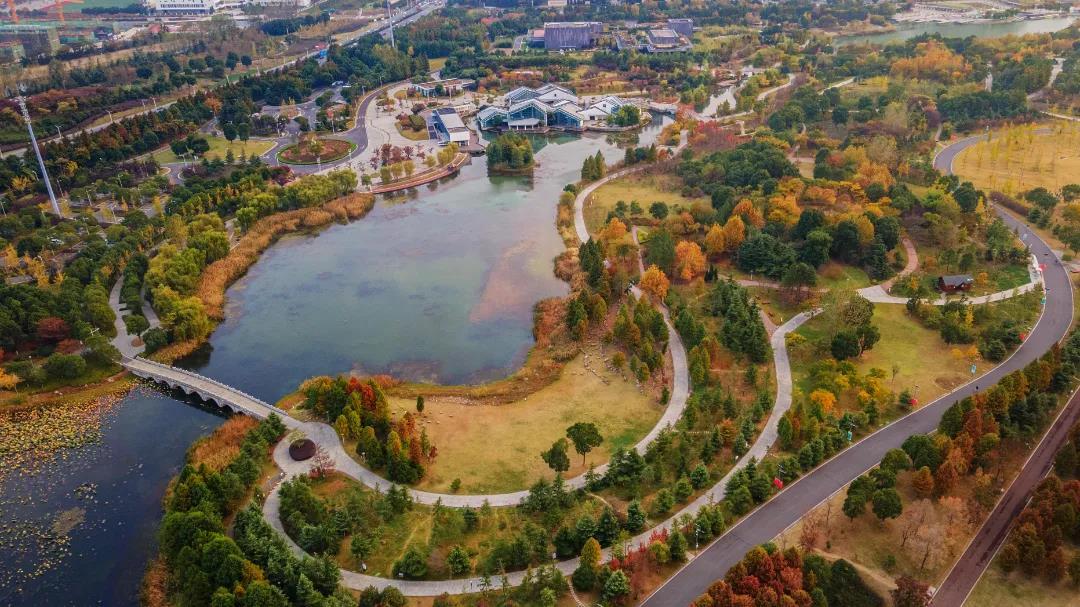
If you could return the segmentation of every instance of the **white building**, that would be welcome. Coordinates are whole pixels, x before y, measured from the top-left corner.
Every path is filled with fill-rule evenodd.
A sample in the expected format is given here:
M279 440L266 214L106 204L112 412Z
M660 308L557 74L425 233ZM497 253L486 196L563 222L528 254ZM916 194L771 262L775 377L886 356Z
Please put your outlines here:
M304 9L309 7L313 4L313 0L243 0L244 3L249 3L260 6L284 7L300 9Z
M157 15L209 15L226 10L240 10L245 4L290 8L301 10L312 5L313 0L144 0L144 4L151 13Z
M207 15L212 14L220 8L220 2L217 0L145 0L145 5L151 13L159 15Z
M438 139L440 145L447 145L451 143L456 143L462 146L468 145L471 138L471 132L464 123L460 116L454 108L438 108L432 111L431 118L432 127Z
M595 102L586 106L578 96L568 89L554 84L548 84L537 88L519 87L506 94L500 104L483 108L477 116L481 128L486 130L493 129L523 130L536 129L557 129L575 131L585 130L589 123L603 123L628 102L613 96L606 96Z

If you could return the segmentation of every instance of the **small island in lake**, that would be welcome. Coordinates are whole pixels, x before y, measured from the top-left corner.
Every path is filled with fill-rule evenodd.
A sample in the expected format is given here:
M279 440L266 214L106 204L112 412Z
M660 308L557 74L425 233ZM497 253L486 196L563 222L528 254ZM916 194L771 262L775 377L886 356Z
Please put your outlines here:
M488 168L490 173L507 174L531 174L535 165L533 151L531 143L525 135L513 133L504 133L491 142L485 150L488 157Z

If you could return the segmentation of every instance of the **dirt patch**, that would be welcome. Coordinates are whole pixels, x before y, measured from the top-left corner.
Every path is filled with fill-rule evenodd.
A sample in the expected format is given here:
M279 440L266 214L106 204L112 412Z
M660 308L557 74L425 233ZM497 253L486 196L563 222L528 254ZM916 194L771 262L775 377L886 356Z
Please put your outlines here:
M946 391L950 391L966 383L969 379L968 377L961 375L948 375L935 378L934 383Z

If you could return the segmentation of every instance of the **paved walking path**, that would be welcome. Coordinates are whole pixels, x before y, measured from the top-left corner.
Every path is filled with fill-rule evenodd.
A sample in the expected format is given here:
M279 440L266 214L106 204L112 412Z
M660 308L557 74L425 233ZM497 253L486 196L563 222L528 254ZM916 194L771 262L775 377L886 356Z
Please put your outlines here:
M889 449L897 447L911 434L932 432L947 407L979 391L976 383L989 386L1041 356L1065 335L1071 323L1073 303L1070 278L1060 264L1048 264L1045 273L1048 297L1041 315L1025 341L1009 358L983 375L889 424L845 449L831 459L806 474L742 519L685 566L642 603L646 607L663 607L689 604L732 566L752 547L772 539L834 493L876 464ZM1025 225L999 210L1004 221L1025 236L1033 251L1041 257L1051 255L1048 246Z
M301 422L288 416L286 412L222 383L188 371L137 358L126 358L122 363L137 375L165 383L237 411L262 418L274 412L280 415L291 432L288 438L279 442L273 453L274 461L283 471L283 479L310 472L312 462L294 462L288 454L288 445L296 435L303 435L312 440L329 455L335 469L374 489L385 490L391 483L361 465L346 452L335 430L329 425L318 422ZM661 524L633 538L630 545L647 542L653 532L673 525L678 517L695 513L701 508L722 498L728 481L752 457L761 459L776 440L778 422L792 404L792 381L785 337L817 312L809 311L795 316L772 333L771 339L777 382L776 402L762 431L748 451L717 484L685 508ZM685 348L665 308L661 307L668 331L673 368L673 387L668 406L658 423L635 447L641 454L662 430L674 424L682 415L690 391ZM444 593L475 592L481 588L481 578L474 578L446 581L410 581L382 578L342 569L343 585L352 588L393 586L409 596L434 596ZM444 494L409 489L409 494L418 503L454 507L515 506L527 495L527 490L502 494L470 495ZM644 168L640 166L618 171L585 189L575 200L575 227L583 242L588 239L582 208L587 195L605 182ZM272 489L263 506L264 515L274 528L283 531L280 515L279 483ZM577 567L577 559L555 563L558 569L567 575ZM567 480L567 485L575 488L584 486L586 478L582 475ZM525 572L508 574L510 584L520 584ZM296 544L285 538L295 552L303 552ZM685 132L676 151L686 144ZM607 469L606 465L595 469L600 475ZM640 296L640 291L634 288L635 295Z
M887 292L897 280L918 270L920 263L917 250L914 244L908 237L904 236L901 241L905 251L905 266L901 271L891 278L880 284Z
M652 534L661 529L670 529L681 516L698 513L702 507L721 500L730 477L752 458L762 459L776 439L779 420L792 404L792 380L785 337L814 315L813 311L797 315L773 332L771 339L778 386L776 402L762 431L750 448L718 483L683 509L660 524L630 539L630 546L647 543ZM443 593L477 592L481 587L481 577L442 581L410 581L379 577L342 569L342 583L349 588L358 589L371 586L379 588L393 586L408 596L436 596ZM661 306L668 329L674 374L672 395L664 415L649 434L638 443L636 449L642 453L661 431L676 422L683 412L689 392L688 374L685 347L672 325L667 309ZM305 435L323 448L334 462L336 470L378 490L388 489L392 484L360 465L345 452L335 431L326 424L309 422L296 425L294 430ZM502 494L476 495L441 494L410 489L409 493L417 503L430 504L438 503L448 507L515 506L527 495L527 491ZM310 472L311 462L294 462L288 454L288 445L291 441L287 438L276 446L273 455L275 463L283 470L285 479ZM270 492L263 506L264 515L271 525L284 535L280 514L280 483ZM577 558L554 564L563 574L570 574L578 566ZM507 575L510 584L520 584L525 572L514 572ZM584 487L584 475L567 480L570 487ZM287 535L285 540L298 555L304 553ZM606 465L595 469L600 475L607 469ZM640 298L641 291L635 286L634 293ZM636 226L633 232L636 241Z

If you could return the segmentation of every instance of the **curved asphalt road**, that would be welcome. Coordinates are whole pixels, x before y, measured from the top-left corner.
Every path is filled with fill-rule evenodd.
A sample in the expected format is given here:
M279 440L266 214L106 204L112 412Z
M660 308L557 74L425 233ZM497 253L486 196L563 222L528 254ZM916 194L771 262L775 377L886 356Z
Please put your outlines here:
M1026 505L1029 497L1038 483L1049 473L1057 451L1065 441L1072 426L1080 420L1080 390L1071 396L1065 407L1032 452L1025 464L966 548L934 595L931 604L936 607L949 607L963 604L1002 545L1012 524ZM951 173L952 163L958 153L985 138L981 135L964 139L945 148L935 159L935 167L946 173ZM1052 261L1046 264L1061 269ZM1042 259L1054 260L1052 254Z
M1047 301L1041 316L1025 342L1007 360L984 375L866 437L798 480L741 520L685 566L643 602L646 607L667 607L688 605L704 592L713 581L719 579L753 547L771 540L817 505L877 464L889 449L898 448L909 435L934 431L944 411L954 403L975 393L979 386L991 386L1011 372L1021 369L1042 355L1066 334L1071 323L1073 306L1070 280L1066 270L1058 264L1047 244L1022 223L1006 213L998 211L1005 223L1025 236L1033 254L1046 263L1044 274ZM935 157L935 166L949 171L956 154L979 140L978 136L955 142Z

